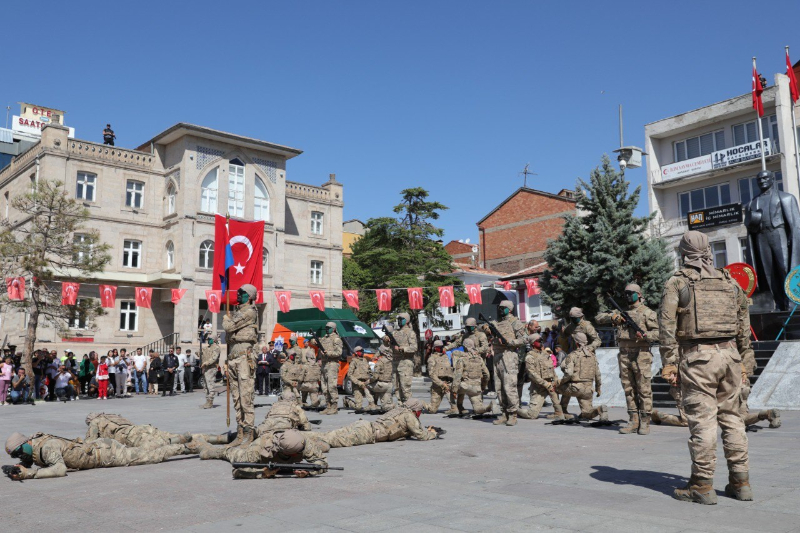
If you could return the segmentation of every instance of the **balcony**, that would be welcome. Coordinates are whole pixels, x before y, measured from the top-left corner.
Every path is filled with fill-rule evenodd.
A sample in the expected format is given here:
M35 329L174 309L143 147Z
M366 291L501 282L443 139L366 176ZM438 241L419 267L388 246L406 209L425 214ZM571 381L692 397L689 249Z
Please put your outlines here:
M83 141L70 139L68 142L68 152L77 157L115 163L145 169L152 170L155 159L153 155L133 150L123 149L118 147Z

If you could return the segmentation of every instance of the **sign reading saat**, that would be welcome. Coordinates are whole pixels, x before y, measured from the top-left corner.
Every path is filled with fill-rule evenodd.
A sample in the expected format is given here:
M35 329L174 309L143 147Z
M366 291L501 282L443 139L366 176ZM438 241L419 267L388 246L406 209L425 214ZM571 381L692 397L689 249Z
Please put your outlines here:
M691 212L687 215L689 229L693 230L724 225L742 223L743 221L742 205L737 203Z

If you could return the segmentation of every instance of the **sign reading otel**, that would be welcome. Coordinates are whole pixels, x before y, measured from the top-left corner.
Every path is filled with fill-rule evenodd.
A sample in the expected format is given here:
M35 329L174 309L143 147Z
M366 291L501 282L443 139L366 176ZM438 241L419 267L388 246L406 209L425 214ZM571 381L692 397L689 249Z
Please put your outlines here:
M661 170L661 181L668 181L704 172L728 167L755 159L760 158L761 154L760 150L761 142L757 141L713 152L707 155L663 166ZM768 138L763 140L764 146L764 156L772 156L772 147L771 142Z
M731 224L741 224L743 221L742 204L739 203L735 204L730 204L688 213L687 217L689 229L693 230Z

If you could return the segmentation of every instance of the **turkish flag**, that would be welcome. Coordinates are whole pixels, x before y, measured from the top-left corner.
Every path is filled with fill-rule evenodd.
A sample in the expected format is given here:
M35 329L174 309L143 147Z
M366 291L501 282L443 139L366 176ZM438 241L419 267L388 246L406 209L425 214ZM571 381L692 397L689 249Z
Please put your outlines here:
M135 287L135 300L137 307L146 308L151 308L152 292L152 288L146 287Z
M321 311L325 312L325 292L321 290L310 290L309 294L313 305Z
M525 279L526 288L529 296L538 295L540 291L538 283L538 279L534 278Z
M410 309L423 309L423 295L422 288L407 288L409 304Z
M511 290L511 282L509 281L503 281L501 282L500 282L503 288L503 290L507 290L505 291Z
M281 312L287 313L290 311L291 297L291 291L275 291L275 295L278 302L279 308Z
M172 303L177 305L187 291L187 289L173 289L175 288L171 289L171 299Z
M8 296L10 300L15 300L19 301L24 300L25 294L25 279L22 277L15 277L13 278L6 278L7 290Z
M466 290L469 298L470 304L482 304L481 287L479 284L470 284L466 286Z
M442 286L438 287L440 299L440 307L455 307L454 290L453 286Z
M72 306L76 305L77 301L77 297L79 286L81 284L74 282L62 282L61 301L61 305L68 306Z
M101 302L101 306L104 308L115 308L115 299L117 287L112 285L99 285L99 289Z
M348 305L352 308L359 309L359 299L357 290L343 290L342 292L345 299Z
M752 75L752 106L758 113L759 117L763 116L764 112L761 94L763 93L763 87L756 69L755 61L754 59Z
M786 61L787 69L786 74L789 79L790 94L792 102L796 102L800 96L800 91L798 88L798 82L793 69L789 56L788 46L786 49Z
M206 290L205 293L208 309L212 313L219 313L221 305L222 297L222 290Z
M261 304L265 303L264 300L264 291L257 291L257 293L255 303L257 304Z
M246 222L231 219L227 222L225 216L215 215L215 247L212 289L221 291L227 275L227 290L232 291L231 300L235 301L237 291L243 284L252 284L259 291L263 290L263 249L264 221Z
M391 289L376 289L378 304L378 309L381 311L391 311Z

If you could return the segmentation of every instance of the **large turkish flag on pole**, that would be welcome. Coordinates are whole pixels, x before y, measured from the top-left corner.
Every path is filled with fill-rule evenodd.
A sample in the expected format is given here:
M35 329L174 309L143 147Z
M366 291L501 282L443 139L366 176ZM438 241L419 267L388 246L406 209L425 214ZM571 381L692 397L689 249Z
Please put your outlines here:
M753 59L752 82L752 105L760 117L764 115L763 103L762 99L763 87L761 83L759 75L756 68L755 58Z
M61 305L68 306L72 306L76 305L79 286L79 283L73 282L62 282Z
M246 222L226 218L220 215L215 215L215 244L212 289L233 291L230 295L231 301L236 302L236 292L243 284L252 284L259 291L263 291L263 249L264 221Z

